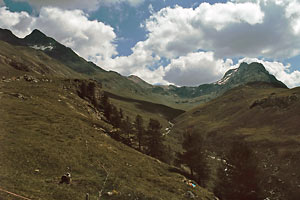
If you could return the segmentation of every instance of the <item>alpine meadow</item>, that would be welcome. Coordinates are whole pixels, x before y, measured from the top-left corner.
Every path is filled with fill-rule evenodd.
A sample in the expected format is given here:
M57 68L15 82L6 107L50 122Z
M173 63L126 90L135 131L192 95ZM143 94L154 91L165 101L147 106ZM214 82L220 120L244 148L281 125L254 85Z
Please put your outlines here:
M300 0L199 0L93 0L89 1L71 0L54 1L16 0L0 0L0 200L174 200L192 199L205 200L299 200L300 194Z

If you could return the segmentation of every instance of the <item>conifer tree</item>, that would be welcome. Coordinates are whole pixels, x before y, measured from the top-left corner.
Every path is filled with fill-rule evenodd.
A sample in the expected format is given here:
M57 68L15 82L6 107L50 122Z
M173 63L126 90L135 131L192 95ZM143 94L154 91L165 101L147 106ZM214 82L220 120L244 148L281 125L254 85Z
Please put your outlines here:
M235 142L230 150L226 156L226 163L225 167L221 167L218 171L218 177L219 181L215 187L215 191L216 195L222 199L227 200L256 200L263 199L261 196L258 185L259 181L258 176L257 160L252 150L243 142Z
M112 120L110 120L112 125L116 128L120 128L121 126L121 119L119 113L117 109L114 105L111 105L111 115L110 119Z
M179 154L179 162L183 164L185 164L189 167L191 172L191 176L195 178L200 185L205 186L205 184L209 177L210 171L207 162L207 157L204 150L203 145L204 147L204 141L201 135L196 133L192 130L188 130L184 135L184 142L183 140L182 146L185 151L181 154Z
M146 144L147 144L148 152L149 155L159 159L163 156L164 151L164 147L163 142L164 139L161 132L162 127L158 120L152 119L150 119L149 124L148 124Z
M105 109L105 107L109 104L110 104L108 95L104 92L104 94L103 92L100 98L100 104L103 109Z
M135 121L134 126L135 124L136 134L136 135L139 147L139 151L141 151L142 142L144 135L145 131L143 125L143 118L139 115L137 115Z

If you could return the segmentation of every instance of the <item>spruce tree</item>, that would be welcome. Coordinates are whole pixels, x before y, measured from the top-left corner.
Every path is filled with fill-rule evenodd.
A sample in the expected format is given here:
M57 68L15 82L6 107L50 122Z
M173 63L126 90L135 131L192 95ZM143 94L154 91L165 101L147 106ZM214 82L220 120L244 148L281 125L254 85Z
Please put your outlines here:
M206 157L205 151L203 147L204 145L204 141L201 135L196 133L192 130L190 130L184 134L184 140L182 144L184 151L182 154L179 154L179 162L183 164L185 164L189 167L191 172L191 176L195 178L200 185L205 186L205 184L209 177L210 172L207 161L207 155Z
M144 135L145 129L144 131L143 122L143 118L139 115L137 115L135 121L134 125L135 125L136 132L137 142L138 140L139 151L141 151L142 142Z
M257 160L253 152L246 143L242 142L234 142L229 152L227 153L225 166L221 167L218 171L218 177L219 181L215 188L215 194L222 199L227 200L256 200L263 199L260 195L258 184L258 176L259 172L257 166Z
M105 108L108 104L110 104L108 95L106 95L108 94L104 92L104 94L103 92L100 98L100 105L104 110Z
M147 143L148 153L149 155L159 159L163 156L164 151L164 147L163 142L164 139L161 132L162 127L158 120L152 119L150 119L148 126L147 133L147 140L146 145Z
M117 109L114 105L111 105L111 115L110 119L112 120L110 120L112 125L116 128L120 128L121 126L121 119L119 113Z

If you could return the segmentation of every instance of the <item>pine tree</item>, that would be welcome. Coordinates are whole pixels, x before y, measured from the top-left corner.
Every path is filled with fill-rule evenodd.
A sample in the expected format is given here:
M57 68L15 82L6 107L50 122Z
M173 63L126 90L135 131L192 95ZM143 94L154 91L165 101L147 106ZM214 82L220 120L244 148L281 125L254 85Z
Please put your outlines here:
M88 96L88 92L86 82L83 81L80 86L80 91L78 92L80 97L83 98L84 98Z
M96 98L96 86L95 82L89 82L88 87L87 85L87 89L88 95L91 100Z
M181 154L179 154L179 162L183 164L185 164L190 168L191 174L197 181L200 185L205 186L205 184L209 177L210 171L207 162L207 157L203 148L204 144L204 141L200 134L198 134L192 130L190 130L184 134L184 140L182 144L182 146L185 151Z
M123 112L123 109L121 108L120 107L119 112L120 117L122 120L124 116Z
M225 168L221 167L218 171L218 177L219 181L215 187L215 191L216 195L225 200L257 200L261 199L258 184L258 176L257 160L251 150L245 143L241 142L235 142L230 150L226 156L226 163Z
M142 142L144 135L145 129L144 131L143 122L143 118L139 115L137 115L135 121L134 126L135 124L136 134L136 135L139 147L139 151L141 151Z
M111 119L110 121L112 125L116 128L120 128L121 126L121 119L119 113L117 109L114 105L111 105L111 115L110 119Z
M126 134L125 143L130 146L131 146L130 133L134 132L132 131L132 127L130 119L127 115L125 120L122 120L122 123L121 128L123 133Z
M112 107L110 103L107 103L104 108L104 115L109 122L111 121Z
M148 153L149 155L159 159L163 156L164 151L164 147L163 142L164 139L161 132L162 127L158 120L152 119L150 119L148 126L147 133L147 140L146 145L147 143Z
M106 95L108 94L104 92L104 94L103 92L100 98L100 105L104 110L105 108L108 104L110 104L108 95Z

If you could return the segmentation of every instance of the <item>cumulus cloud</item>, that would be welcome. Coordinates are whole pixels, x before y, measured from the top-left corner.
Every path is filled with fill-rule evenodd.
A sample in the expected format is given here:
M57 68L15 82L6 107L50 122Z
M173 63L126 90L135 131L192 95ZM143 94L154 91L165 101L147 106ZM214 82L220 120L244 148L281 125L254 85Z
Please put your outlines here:
M38 29L45 33L49 36L54 38L63 44L71 48L81 56L88 60L91 60L97 63L100 63L116 54L116 48L114 41L116 37L113 28L101 22L95 20L93 21L89 20L87 15L80 10L64 10L52 7L45 7L41 9L39 16L33 17L24 12L16 13L18 12L12 12L3 7L0 10L0 26L3 28L7 28L13 31L18 37L23 37L30 33L34 29Z
M159 61L160 58L165 58L170 61L170 64L164 68L164 73L158 73L163 75L163 80L179 85L198 85L202 83L213 82L217 80L221 77L232 61L222 59L225 57L229 58L246 57L264 57L272 59L283 58L289 58L300 54L300 36L297 32L298 15L297 2L293 0L284 1L274 0L258 0L248 1L239 0L232 2L212 4L204 3L195 8L184 8L179 6L163 8L156 13L152 12L152 16L142 25L148 33L146 41L141 41L132 49L133 54L126 57L117 57L109 66L124 73L128 73L141 74L150 66ZM273 64L273 68L278 68L278 72L273 75L279 76L283 82L290 86L295 85L298 77L296 72L291 76L286 76L289 74L288 70L282 70L282 66ZM150 75L146 80L152 82Z
M234 4L230 2L225 3L219 3L211 5L207 3L202 3L196 8L185 8L178 6L174 8L169 7L165 8L154 14L147 20L144 26L149 33L148 39L144 42L148 44L145 46L160 55L170 58L181 56L200 49L213 50L221 49L215 53L230 54L234 54L238 52L235 48L233 42L235 38L231 36L235 34L240 37L244 35L252 26L263 23L264 14L258 5L253 3L242 3ZM245 26L246 29L243 33L236 28L240 26ZM225 44L226 48L230 48L233 50L224 49ZM246 40L245 45L249 42Z
M118 56L114 42L116 38L113 28L98 21L91 21L82 10L64 10L52 7L44 7L40 9L40 13L37 17L33 17L24 12L18 13L11 12L4 8L0 8L0 26L11 30L19 36L26 36L32 29L37 28L66 45L72 48L80 55L89 60L93 61L101 67L108 70L114 70L124 75L136 74L150 83L172 83L178 85L196 85L216 81L222 77L225 71L231 67L233 58L247 57L243 61L250 61L252 57L263 57L269 60L286 59L300 54L300 15L298 11L300 7L300 0L232 0L231 2L214 4L202 3L193 8L185 8L178 6L164 8L156 12L149 6L149 10L152 16L141 25L147 32L145 41L139 41L132 49L132 54L128 56ZM34 0L26 0L37 7L48 6L57 6L68 9L78 8L91 10L105 4L128 3L134 6L138 5L143 0L90 0L89 5L78 0L71 1L67 0L42 1ZM300 85L300 71L289 72L289 66L278 62L268 62L263 60L252 59L252 61L262 62L271 73L290 87ZM167 67L161 64L163 59L168 61Z
M14 12L10 12L6 7L1 7L0 10L0 27L13 30L15 34L22 37L26 35L32 31L31 28L32 25L35 21L35 19L31 17L30 16L27 12L22 12L18 13Z
M160 67L153 71L147 68L142 68L138 70L137 70L132 74L144 79L142 80L147 80L150 84L159 85L169 85L170 83L166 80L164 78L165 71L163 67L161 65Z
M84 11L76 10L63 10L56 8L51 7L41 8L40 14L32 27L37 28L46 33L50 36L57 39L57 40L76 51L80 55L89 60L91 60L97 63L103 60L107 59L116 54L115 46L113 43L116 37L113 28L101 22L95 20L91 21L87 18L89 17L82 12Z
M132 49L133 53L131 55L127 56L118 56L112 59L107 60L99 65L103 66L104 69L117 71L122 74L128 76L126 75L134 74L138 71L153 65L158 61L160 60L160 57L156 55L156 56L150 51L149 50L145 50L143 42L138 42Z
M289 0L285 1L277 0L238 0L230 2L213 4L201 3L197 8L185 8L178 6L164 8L151 16L142 26L148 32L147 39L139 43L139 52L144 51L163 58L169 59L172 63L165 68L164 79L178 85L195 85L206 82L216 81L220 74L214 73L210 73L219 68L221 72L223 64L228 62L221 60L225 57L229 58L248 57L263 57L275 60L279 58L284 59L299 55L300 51L300 19L298 10L299 0ZM279 76L283 82L290 86L296 85L298 72L293 73L289 73L286 67L284 71L280 64L274 65L275 61L272 66L279 69L275 76ZM210 63L224 63L207 65L212 67L203 68L201 63L204 59L203 54L194 52L205 51L214 52L215 60ZM198 73L198 75L203 74L202 78L193 76ZM208 72L206 75L204 71Z
M191 53L185 56L180 57L177 59L173 59L169 65L165 69L164 79L176 85L195 86L206 83L210 83L220 79L233 63L232 60L228 59L225 61L222 59L214 59L214 52L197 52L195 53Z
M86 1L78 0L12 0L15 1L20 1L27 2L34 7L39 9L43 7L48 6L58 7L66 9L79 9L92 10L96 10L101 6L106 5L113 5L123 3L127 3L132 6L137 6L141 4L144 0L89 0L88 3Z
M169 7L165 8L154 14L145 22L144 27L148 32L148 38L145 42L145 48L154 52L162 57L173 58L184 55L202 49L212 51L219 57L242 57L246 56L257 57L261 56L269 58L288 58L300 54L300 39L298 31L300 30L300 21L298 17L298 4L291 2L288 4L280 4L275 1L267 0L263 3L251 2L246 2L234 3L230 2L213 4L203 3L195 8L185 8L178 6L173 8ZM293 8L292 11L289 7Z

